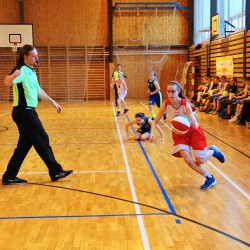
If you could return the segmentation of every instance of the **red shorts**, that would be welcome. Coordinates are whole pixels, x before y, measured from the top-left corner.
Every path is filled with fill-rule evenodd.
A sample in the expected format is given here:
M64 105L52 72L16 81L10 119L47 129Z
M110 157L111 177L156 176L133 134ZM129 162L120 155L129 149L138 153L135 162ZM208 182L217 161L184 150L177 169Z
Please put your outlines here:
M193 150L197 151L201 150L202 151L207 148L207 145L206 138L203 131L200 126L196 129L192 127L190 127L189 131L186 133L181 135L176 133L172 132L172 137L174 141L173 155L177 157L181 157L180 153L179 151L185 149L183 150L188 150L191 146L193 149Z

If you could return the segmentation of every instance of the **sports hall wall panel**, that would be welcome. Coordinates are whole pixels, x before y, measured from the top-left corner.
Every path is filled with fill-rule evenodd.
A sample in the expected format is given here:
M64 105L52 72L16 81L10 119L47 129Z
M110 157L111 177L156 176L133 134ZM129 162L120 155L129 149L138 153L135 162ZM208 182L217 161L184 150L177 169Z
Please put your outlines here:
M248 31L246 35L246 76L250 77L250 31Z
M0 3L0 23L7 23L5 24L14 23L19 23L19 4L17 0L1 0Z
M210 75L215 77L216 73L216 58L224 56L229 56L229 55L233 56L234 68L234 77L236 77L238 81L238 86L242 87L241 79L244 75L244 56L246 61L245 65L246 69L246 76L250 76L250 64L249 60L250 52L250 33L249 31L245 34L242 30L241 32L235 33L228 36L226 38L222 37L214 40L210 43L203 43L200 49L196 50L194 45L190 49L190 60L192 61L197 59L197 57L200 58L200 75L202 76L206 75L207 71L207 65L210 69ZM196 77L196 85L200 84L200 77ZM206 49L208 45L208 50Z
M148 83L147 83L149 72L153 70L156 72L156 76L159 81L161 88L163 96L164 98L166 95L166 90L167 82L175 79L176 70L179 64L187 61L188 57L187 53L185 54L171 54L167 55L165 62L161 64L155 64L148 62L149 59L153 61L157 61L161 59L163 55L127 55L119 56L119 61L122 65L124 72L129 76L125 80L128 86L128 91L127 98L136 99L140 98L141 99L149 97L146 93L148 89ZM117 63L117 61L114 62Z
M129 77L125 79L128 86L128 91L127 98L148 98L146 93L148 88L147 84L148 74L152 70L156 72L156 76L160 83L164 96L166 91L166 82L175 79L175 75L177 68L180 63L185 63L188 59L187 50L184 48L180 49L181 45L188 45L188 10L169 9L161 10L156 8L150 9L136 9L122 9L122 4L120 8L114 10L113 21L113 41L114 47L115 63L121 63L124 71ZM117 3L155 2L159 3L164 1L152 0L154 1L122 0L117 1L113 0L113 6ZM180 6L187 6L189 1L180 1ZM135 5L130 5L131 8ZM177 44L178 49L175 48Z
M115 46L124 46L128 45L141 46L153 45L156 46L167 45L188 44L188 11L186 10L171 9L165 10L152 9L150 10L144 10L139 8L136 10L124 10L120 9L114 11L113 22L113 41ZM113 1L113 7L116 2L144 2L142 1ZM179 1L182 6L187 6L187 1ZM152 1L144 1L147 2L167 2L165 1L159 1L156 0Z
M41 1L33 0L24 1L24 14L26 23L33 23L34 33L34 42L36 46L99 46L108 45L108 36L109 32L108 23L108 5L106 0L90 0L92 1L74 0L70 1L66 0L55 1L45 0Z
M146 2L154 2L152 3L157 2L159 3L164 2L170 2L172 1L160 0L144 0L146 1L138 0L112 0L112 3L114 7L115 3L119 2L121 3L134 2L132 3L136 2L135 3L141 2L139 3ZM180 0L175 2L179 2L181 6L187 6L189 1L190 0Z

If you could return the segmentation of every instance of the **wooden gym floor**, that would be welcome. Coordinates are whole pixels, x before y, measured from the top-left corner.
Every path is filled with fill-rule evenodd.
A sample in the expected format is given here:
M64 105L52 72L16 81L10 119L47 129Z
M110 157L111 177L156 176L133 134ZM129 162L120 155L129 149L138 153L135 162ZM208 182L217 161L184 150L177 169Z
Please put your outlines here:
M128 100L129 111L128 116L115 117L112 103L108 101L70 102L60 103L63 108L62 114L57 114L53 107L43 102L39 103L38 113L49 136L56 159L67 169L74 169L75 173L70 178L56 182L50 182L46 167L32 148L22 166L19 177L27 179L30 184L17 186L1 186L0 207L1 214L0 219L0 249L165 249L249 249L250 245L250 163L249 130L243 126L231 124L214 116L199 113L199 121L206 133L208 145L216 144L227 156L226 164L222 164L212 157L204 166L215 175L218 184L205 192L198 187L205 182L203 178L189 169L182 160L171 156L172 142L168 121L160 124L164 132L165 142L136 142L132 140L123 143L124 124L138 112L148 113L146 100ZM0 105L0 179L16 146L19 132L11 118L11 103L2 103ZM130 128L130 137L134 133Z

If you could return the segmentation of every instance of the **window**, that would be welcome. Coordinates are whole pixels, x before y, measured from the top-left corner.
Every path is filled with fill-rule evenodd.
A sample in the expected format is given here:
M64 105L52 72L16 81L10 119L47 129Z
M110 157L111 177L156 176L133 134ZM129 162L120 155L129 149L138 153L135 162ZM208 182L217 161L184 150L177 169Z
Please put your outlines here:
M219 0L221 1L217 1L217 10L219 14L220 18L220 30L219 35L224 35L224 25L226 25L226 30L229 31L235 31L240 30L245 28L245 22L246 4L246 0ZM228 24L224 24L225 20L232 24L235 28L235 29Z
M210 30L210 1L208 0L194 0L194 43L197 44L206 41L208 41L210 37L210 32L199 32L202 30Z

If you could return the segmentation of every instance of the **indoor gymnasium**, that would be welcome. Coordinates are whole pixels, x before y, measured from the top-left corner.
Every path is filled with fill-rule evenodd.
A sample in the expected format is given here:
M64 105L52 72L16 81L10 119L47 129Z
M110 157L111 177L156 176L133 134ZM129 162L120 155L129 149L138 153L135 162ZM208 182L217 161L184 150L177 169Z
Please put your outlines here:
M250 248L250 98L250 0L180 0L176 2L157 0L39 0L0 0L0 191L0 249L39 249L138 250L142 249L163 250L241 250Z

